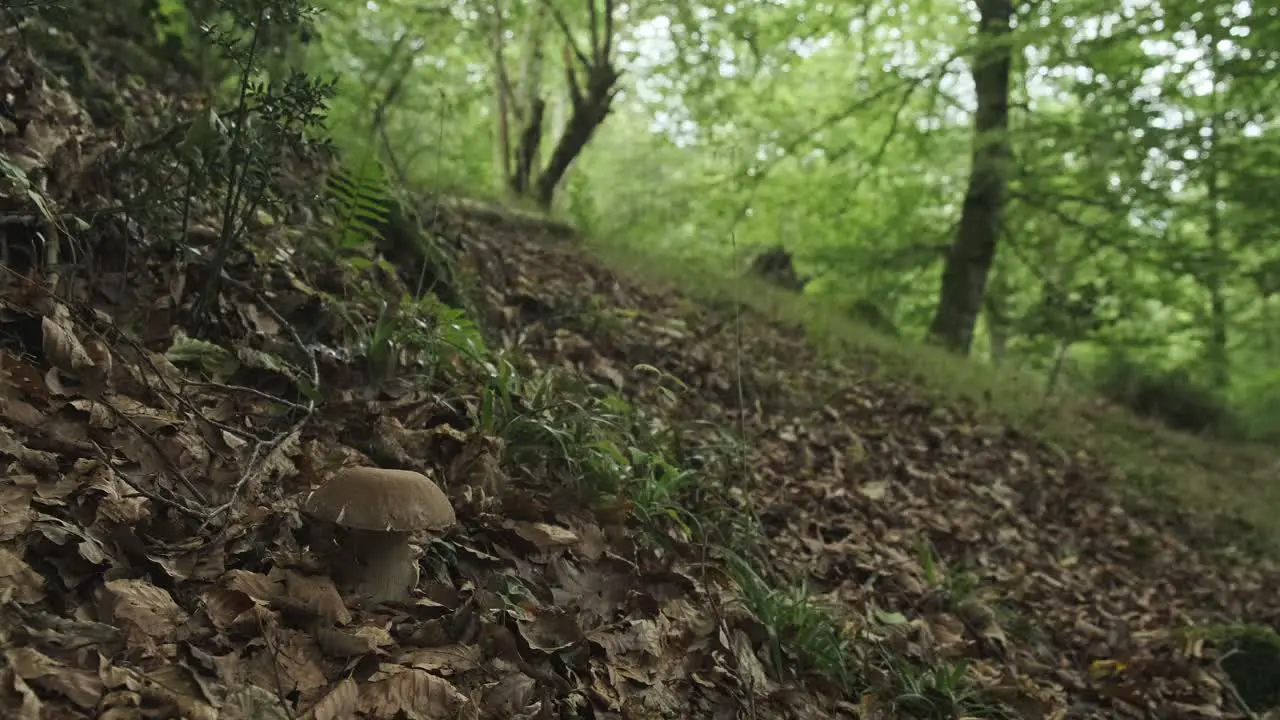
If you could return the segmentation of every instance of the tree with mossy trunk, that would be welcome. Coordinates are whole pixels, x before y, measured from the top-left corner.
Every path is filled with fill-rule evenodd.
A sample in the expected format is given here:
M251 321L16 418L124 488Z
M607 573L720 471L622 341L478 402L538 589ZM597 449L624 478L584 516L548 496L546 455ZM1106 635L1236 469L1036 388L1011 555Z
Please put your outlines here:
M519 81L514 81L507 67L506 18L500 0L492 6L492 50L496 81L497 155L506 189L517 197L532 199L540 208L550 209L557 190L575 159L579 156L608 115L617 92L620 73L615 64L615 0L583 0L589 37L584 49L567 16L548 0L538 0L525 11ZM561 57L568 113L556 143L543 163L540 152L549 122L547 115L548 103L542 82L549 21L563 37Z
M978 46L973 60L972 73L977 99L971 167L958 228L946 258L937 306L928 333L931 340L951 350L965 354L969 353L978 317L983 308L986 285L995 256L1004 207L1007 182L1005 164L1010 156L1008 135L1009 119L1010 76L1012 71L1011 22L1014 10L1011 0L979 0Z

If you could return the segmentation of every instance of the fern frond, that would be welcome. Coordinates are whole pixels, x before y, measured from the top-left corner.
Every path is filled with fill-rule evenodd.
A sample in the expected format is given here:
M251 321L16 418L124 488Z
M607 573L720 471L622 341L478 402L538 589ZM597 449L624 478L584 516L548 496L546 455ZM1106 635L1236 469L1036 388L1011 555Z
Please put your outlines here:
M329 198L335 205L338 224L336 236L333 240L333 247L340 252L379 242L383 238L380 229L387 222L393 205L392 190L384 167L378 159L367 155L358 164L351 165L344 164L331 174L327 183Z

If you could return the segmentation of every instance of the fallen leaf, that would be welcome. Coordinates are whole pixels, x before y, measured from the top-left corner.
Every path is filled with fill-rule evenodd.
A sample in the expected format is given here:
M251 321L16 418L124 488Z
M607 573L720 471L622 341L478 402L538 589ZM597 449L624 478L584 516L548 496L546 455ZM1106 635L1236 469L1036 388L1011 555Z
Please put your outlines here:
M4 651L4 657L17 676L32 686L64 696L82 708L91 709L96 707L104 691L102 682L95 673L66 666L30 648L15 648Z
M401 713L426 720L453 720L459 716L463 708L470 705L470 700L445 679L419 669L404 669L388 678L375 682L366 683L361 687L359 710L372 718L391 720Z
M124 630L131 643L150 645L155 642L165 640L172 641L174 632L186 621L186 614L166 591L143 580L133 579L109 580L103 585L99 607L101 617Z
M359 708L360 694L358 686L352 678L346 677L339 682L312 707L304 717L304 720L346 720L355 716Z
M44 579L19 557L7 548L0 547L0 602L16 602L20 604L34 604L44 598Z

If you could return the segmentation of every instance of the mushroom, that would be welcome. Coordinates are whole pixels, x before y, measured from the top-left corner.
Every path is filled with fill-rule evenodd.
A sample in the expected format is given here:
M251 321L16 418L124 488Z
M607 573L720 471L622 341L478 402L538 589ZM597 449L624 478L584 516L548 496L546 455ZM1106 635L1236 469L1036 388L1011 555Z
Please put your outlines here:
M304 511L310 515L348 529L350 541L349 551L354 567L340 568L348 582L359 592L379 602L405 599L418 580L418 569L409 544L410 533L417 531L440 531L456 523L455 512L446 495L435 482L418 472L367 467L354 467L339 471L323 485L310 494L304 503Z

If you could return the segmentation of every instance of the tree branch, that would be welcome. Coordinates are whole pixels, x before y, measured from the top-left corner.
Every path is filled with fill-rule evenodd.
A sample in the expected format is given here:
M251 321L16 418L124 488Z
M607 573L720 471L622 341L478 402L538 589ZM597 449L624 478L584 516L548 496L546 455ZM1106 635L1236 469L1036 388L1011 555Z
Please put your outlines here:
M591 47L594 67L602 64L599 28L598 11L596 7L596 0L584 0L588 11L591 40Z
M612 52L614 35L614 20L615 0L605 0L605 15L604 46L602 54L602 61L609 61Z
M554 20L560 28L565 36L567 45L571 50L576 58L587 68L591 68L592 64L591 60L578 47L574 39L572 31L565 18L550 0L541 0L551 13Z

